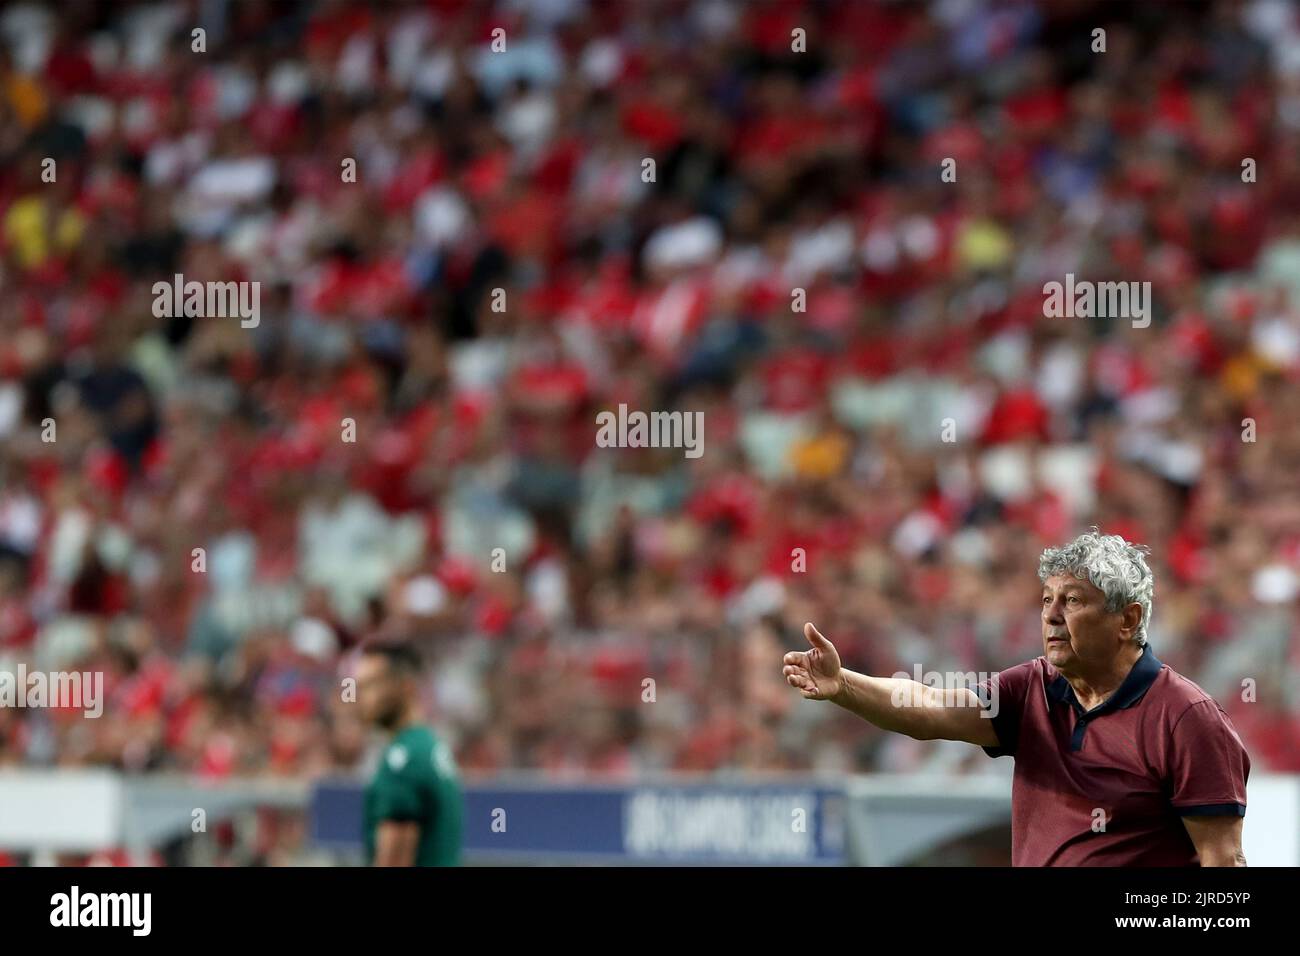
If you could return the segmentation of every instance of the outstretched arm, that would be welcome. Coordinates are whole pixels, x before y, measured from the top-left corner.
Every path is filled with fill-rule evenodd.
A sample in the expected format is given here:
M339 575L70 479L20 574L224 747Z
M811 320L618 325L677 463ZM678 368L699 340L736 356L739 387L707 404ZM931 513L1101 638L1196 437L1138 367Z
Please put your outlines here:
M940 739L959 740L982 746L997 747L999 743L991 720L981 716L983 710L975 693L968 689L932 688L908 679L872 677L842 668L835 647L809 622L803 629L811 650L786 653L784 660L784 673L788 682L800 691L806 699L829 700L884 730L901 733L919 740Z

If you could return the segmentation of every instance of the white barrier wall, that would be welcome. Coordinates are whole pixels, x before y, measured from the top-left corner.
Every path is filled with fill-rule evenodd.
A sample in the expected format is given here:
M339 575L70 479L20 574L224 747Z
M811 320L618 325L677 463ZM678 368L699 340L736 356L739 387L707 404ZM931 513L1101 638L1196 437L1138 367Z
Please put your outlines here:
M124 811L122 777L110 771L11 770L0 771L0 849L22 851L42 850L76 852L92 852L118 843Z
M105 770L41 770L0 768L0 850L85 853L114 848L148 849L190 831L193 809L199 807L214 821L231 812L255 806L307 807L311 785L305 781L236 780L213 785L189 778L166 775L124 775Z
M1248 807L1243 828L1243 849L1250 866L1300 866L1300 775L1272 775L1249 779L1247 790Z

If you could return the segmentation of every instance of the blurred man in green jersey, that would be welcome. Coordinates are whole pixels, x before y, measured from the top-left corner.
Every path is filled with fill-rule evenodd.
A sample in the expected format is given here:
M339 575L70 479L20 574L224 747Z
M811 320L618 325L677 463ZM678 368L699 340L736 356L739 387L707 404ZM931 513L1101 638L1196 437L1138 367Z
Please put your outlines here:
M357 698L365 720L381 729L389 737L377 768L365 794L365 846L367 863L376 866L457 866L459 859L462 834L462 795L451 750L419 718L417 696L420 661L415 649L406 644L378 643L364 649L357 668Z

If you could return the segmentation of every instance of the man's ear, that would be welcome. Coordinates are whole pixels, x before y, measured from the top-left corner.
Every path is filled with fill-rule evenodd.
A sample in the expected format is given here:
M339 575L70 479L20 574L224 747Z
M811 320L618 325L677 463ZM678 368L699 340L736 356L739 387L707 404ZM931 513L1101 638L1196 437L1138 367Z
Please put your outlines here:
M1129 638L1135 637L1138 629L1142 621L1142 606L1138 603L1134 602L1126 606L1122 611L1122 629Z

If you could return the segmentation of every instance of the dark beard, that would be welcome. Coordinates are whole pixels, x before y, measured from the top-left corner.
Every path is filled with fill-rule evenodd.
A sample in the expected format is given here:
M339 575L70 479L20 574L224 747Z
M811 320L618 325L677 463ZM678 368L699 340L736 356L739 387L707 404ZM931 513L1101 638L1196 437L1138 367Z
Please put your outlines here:
M376 718L376 724L381 728L388 731L392 731L396 729L400 723L404 712L404 707L399 703L390 708L381 714Z

